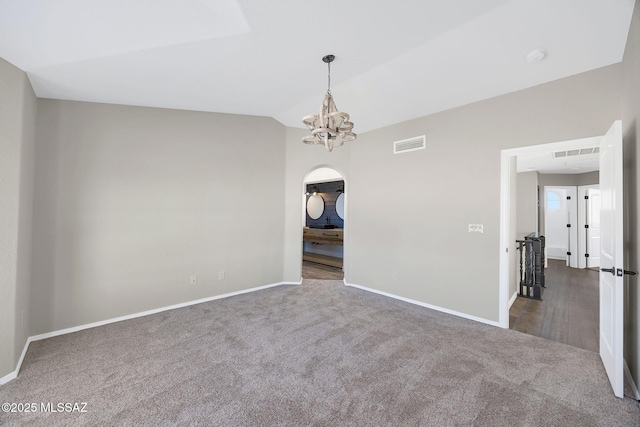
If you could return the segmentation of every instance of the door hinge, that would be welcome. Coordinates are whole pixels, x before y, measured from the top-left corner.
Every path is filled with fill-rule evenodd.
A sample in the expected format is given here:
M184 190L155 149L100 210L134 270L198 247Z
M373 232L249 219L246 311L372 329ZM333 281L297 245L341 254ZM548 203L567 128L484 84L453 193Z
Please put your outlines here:
M587 253L585 253L585 257L589 257L589 254Z
M566 198L567 200L571 200L571 196L567 196Z
M589 198L589 196L584 196L585 200L588 200Z
M571 226L571 224L567 224L567 227L570 228Z
M565 253L570 256L573 254L570 252Z
M588 230L589 226L588 224L587 224L585 224L585 228L587 228Z

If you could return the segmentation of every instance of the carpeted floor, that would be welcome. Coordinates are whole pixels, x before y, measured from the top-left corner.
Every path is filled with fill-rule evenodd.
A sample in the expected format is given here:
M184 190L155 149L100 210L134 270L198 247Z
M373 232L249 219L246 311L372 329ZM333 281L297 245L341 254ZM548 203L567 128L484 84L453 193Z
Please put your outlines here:
M514 331L488 326L342 285L338 282L308 280L300 286L282 286L91 329L32 343L18 378L0 388L0 402L37 403L37 413L0 413L0 425L199 425L237 426L304 425L350 426L411 425L437 426L454 425L498 426L640 426L640 410L633 398L618 399L613 396L598 354ZM84 413L42 413L39 403L87 403Z

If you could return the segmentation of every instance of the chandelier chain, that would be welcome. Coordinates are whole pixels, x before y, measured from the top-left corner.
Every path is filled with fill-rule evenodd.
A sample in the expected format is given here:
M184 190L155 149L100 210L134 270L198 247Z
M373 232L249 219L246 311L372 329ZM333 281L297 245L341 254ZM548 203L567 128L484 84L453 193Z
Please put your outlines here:
M327 93L330 94L331 94L330 86L331 84L331 72L330 70L331 62L329 62L327 63L328 67L328 88Z

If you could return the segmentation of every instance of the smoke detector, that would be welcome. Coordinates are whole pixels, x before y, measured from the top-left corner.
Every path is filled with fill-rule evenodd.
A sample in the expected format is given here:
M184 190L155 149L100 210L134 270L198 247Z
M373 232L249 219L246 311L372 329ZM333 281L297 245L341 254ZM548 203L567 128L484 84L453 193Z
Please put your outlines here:
M526 57L527 62L530 63L536 63L542 61L545 57L547 52L543 49L539 48L540 49L535 49L528 53Z

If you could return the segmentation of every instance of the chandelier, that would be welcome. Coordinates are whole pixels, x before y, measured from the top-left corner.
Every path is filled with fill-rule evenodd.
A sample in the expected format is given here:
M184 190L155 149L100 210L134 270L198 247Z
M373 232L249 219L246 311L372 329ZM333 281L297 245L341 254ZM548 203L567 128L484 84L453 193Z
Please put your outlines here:
M332 148L341 146L346 142L352 141L356 139L357 135L351 131L354 125L349 119L351 117L347 113L338 111L332 96L330 89L330 64L335 59L335 55L326 55L321 59L328 65L328 88L323 102L317 115L307 115L301 119L311 132L311 134L304 137L301 141L307 144L323 144L329 153L334 149Z

